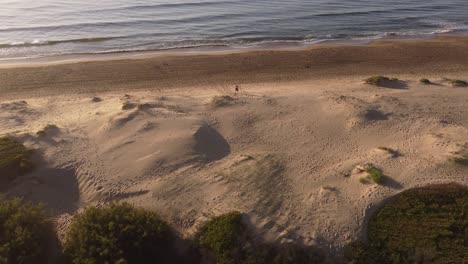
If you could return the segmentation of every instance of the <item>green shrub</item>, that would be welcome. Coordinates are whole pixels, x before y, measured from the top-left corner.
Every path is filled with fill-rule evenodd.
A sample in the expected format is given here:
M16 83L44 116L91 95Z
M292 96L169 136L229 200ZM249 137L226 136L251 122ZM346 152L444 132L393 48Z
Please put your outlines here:
M423 78L422 80L421 78L419 82L422 84L426 84L427 85L432 83L429 79Z
M368 174L371 180L375 183L379 184L383 181L384 177L383 173L378 169L373 167L370 167L366 169L366 171Z
M288 243L286 244L282 244L276 247L274 251L273 261L266 263L281 264L297 264L295 263L307 264L324 263L324 258L322 254L316 248L312 247L303 247L293 243Z
M207 259L213 258L217 264L240 263L243 258L245 258L243 248L248 241L246 226L241 221L242 215L238 212L231 212L215 218L209 221L202 229L198 239L200 245L202 258Z
M345 250L345 257L353 263L464 263L468 258L468 246L467 242L468 234L468 187L454 184L446 184L406 190L387 203L371 217L367 230L369 243L365 244L357 242L350 244Z
M134 207L128 204L113 204L103 208L98 208L92 207L88 208L82 213L75 216L67 234L64 246L65 254L73 263L174 263L176 255L173 246L173 235L169 227L165 222L161 221L155 213Z
M232 212L215 218L208 222L202 229L198 238L202 259L201 263L234 264L296 264L294 263L308 264L323 263L325 258L319 250L313 247L303 247L292 243L282 244L268 244L260 242L248 233L248 228L242 221L241 213L237 212Z
M40 263L47 263L49 250L53 236L53 229L51 224L41 205L34 205L30 203L24 203L19 199L13 200L0 200L0 263L15 263L19 264Z
M0 185L4 185L7 184L13 180L18 176L28 172L32 169L32 162L31 160L32 150L27 148L23 145L17 142L10 138L6 137L0 137Z

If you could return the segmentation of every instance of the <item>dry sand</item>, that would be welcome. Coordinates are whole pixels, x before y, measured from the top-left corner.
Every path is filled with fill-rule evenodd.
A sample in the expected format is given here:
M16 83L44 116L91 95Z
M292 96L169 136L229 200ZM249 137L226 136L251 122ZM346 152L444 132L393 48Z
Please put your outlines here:
M364 46L321 46L303 50L279 51L255 51L244 53L208 55L167 55L148 58L23 67L0 68L0 134L10 134L28 146L36 149L36 170L16 181L6 192L7 196L22 196L29 200L46 202L54 211L59 230L64 232L72 214L84 206L101 205L116 200L122 200L157 211L187 237L209 218L233 210L245 212L262 237L274 241L292 241L320 245L332 254L339 253L342 246L364 234L363 223L381 201L406 189L431 183L454 182L467 184L467 168L451 163L449 159L468 145L468 88L453 88L443 77L468 79L468 37L445 37L427 41L381 42ZM360 183L355 166L370 163L382 170L387 177L382 185ZM400 89L381 88L364 84L363 79L376 73L401 78L406 84ZM422 76L434 80L434 85L418 84ZM398 151L398 156L377 148L388 147ZM241 84L240 94L233 94L234 84ZM51 123L42 136L35 134Z

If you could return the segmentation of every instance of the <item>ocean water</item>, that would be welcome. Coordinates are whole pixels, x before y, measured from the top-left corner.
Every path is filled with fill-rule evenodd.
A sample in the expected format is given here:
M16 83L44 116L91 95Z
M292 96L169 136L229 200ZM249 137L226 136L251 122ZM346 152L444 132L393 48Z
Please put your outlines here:
M366 40L402 36L416 37L448 33L468 33L468 0L269 0L90 0L0 0L0 59L25 58L73 54L108 53L129 51L203 49L236 49L262 47L272 45L305 45L333 40Z

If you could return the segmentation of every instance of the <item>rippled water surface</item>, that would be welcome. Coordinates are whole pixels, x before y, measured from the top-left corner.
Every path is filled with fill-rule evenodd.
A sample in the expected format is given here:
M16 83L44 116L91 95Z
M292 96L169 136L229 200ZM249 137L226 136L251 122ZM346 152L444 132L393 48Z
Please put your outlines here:
M277 0L115 0L0 0L0 58L36 57L61 54L90 53L105 53L123 51L156 50L176 49L198 47L221 47L232 48L255 47L274 43L287 44L306 44L329 40L373 39L388 36L417 36L441 33L458 32L462 33L468 30L468 0L291 0L287 1Z

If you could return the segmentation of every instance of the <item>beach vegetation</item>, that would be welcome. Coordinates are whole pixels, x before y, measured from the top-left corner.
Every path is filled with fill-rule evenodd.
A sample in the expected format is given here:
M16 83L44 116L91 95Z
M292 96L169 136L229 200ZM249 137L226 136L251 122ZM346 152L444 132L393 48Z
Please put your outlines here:
M241 260L245 258L243 247L248 240L248 235L246 225L242 223L242 214L238 212L232 212L216 217L209 221L202 229L198 239L201 251L202 259L213 259L216 263L223 264L240 263Z
M383 172L378 169L374 167L368 167L366 170L366 172L371 181L377 184L379 184L383 181L384 177Z
M100 102L103 100L99 97L94 97L90 100L93 102L98 103L96 102Z
M448 81L452 86L457 87L463 87L468 86L468 83L466 81L455 79L449 79Z
M425 78L423 78L418 81L422 84L426 84L427 85L432 84L432 83L429 79Z
M374 76L367 78L365 81L366 84L374 85L379 86L383 84L385 82L390 81L390 78L383 76Z
M39 263L48 263L48 254L50 251L51 241L55 235L50 219L44 210L44 205L35 205L31 203L25 203L18 198L13 200L0 200L0 263L16 263L20 264Z
M278 244L262 243L255 239L242 219L242 214L238 212L232 212L216 217L206 223L198 236L198 241L200 249L201 263L236 264L246 263L251 264L289 264L302 263L306 264L323 263L325 258L322 252L315 247L307 246L302 246L292 243Z
M459 165L468 166L468 149L465 148L468 146L464 146L466 147L460 151L456 152L455 152L453 156L449 157L449 161Z
M32 170L33 166L33 163L31 159L32 155L32 150L26 147L22 144L9 137L0 137L0 183L6 184L14 180L15 178Z
M52 124L48 124L42 129L36 132L36 135L40 137L44 137L48 135L50 133L57 132L59 130L58 126Z
M158 217L156 213L139 208L136 208L128 204L112 204L102 208L90 207L86 209L81 213L75 216L67 234L64 246L65 256L73 263L173 263L175 256L175 251L173 247L173 241L174 237L172 232L168 225Z
M124 102L121 107L122 110L130 110L135 108L136 106L136 104L129 102Z
M444 184L412 189L404 191L386 203L375 213L371 216L367 229L367 243L357 241L349 244L344 251L345 258L351 263L464 263L468 255L468 247L466 243L468 220L468 187L455 184Z
M394 157L398 156L401 154L398 151L388 147L381 146L376 149L378 149L384 151L388 153Z

